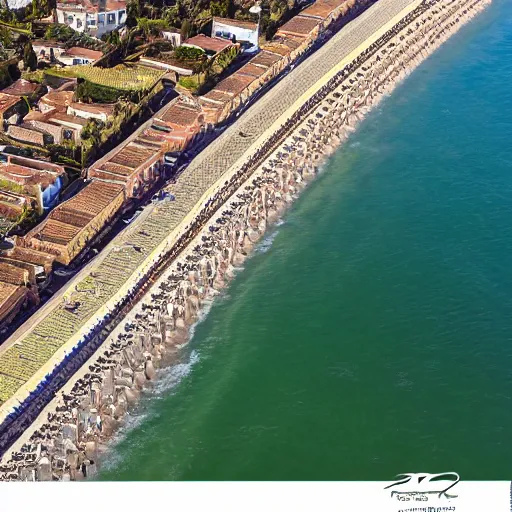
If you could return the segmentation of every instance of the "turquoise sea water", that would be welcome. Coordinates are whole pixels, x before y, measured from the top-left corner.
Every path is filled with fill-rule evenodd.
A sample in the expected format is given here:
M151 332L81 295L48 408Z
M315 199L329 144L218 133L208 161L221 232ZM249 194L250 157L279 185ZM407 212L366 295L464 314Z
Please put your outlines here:
M144 400L104 462L102 480L386 480L403 471L458 471L463 479L512 479L512 204L512 7L507 0L496 0L492 7L450 40L367 118L350 142L333 157L318 180L296 202L282 224L271 231L224 296L197 328L180 366L164 373L156 388Z

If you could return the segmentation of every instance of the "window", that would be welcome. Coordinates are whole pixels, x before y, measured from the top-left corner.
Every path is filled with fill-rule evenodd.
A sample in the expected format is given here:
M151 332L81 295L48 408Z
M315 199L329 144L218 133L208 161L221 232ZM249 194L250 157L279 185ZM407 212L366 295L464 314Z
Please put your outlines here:
M88 22L87 22L89 26L95 26L96 24L96 20L92 19L93 20L88 20Z
M107 24L115 24L115 13L110 13L108 14L107 15Z
M83 20L81 20L77 18L77 28L81 28L83 24L82 21Z
M66 140L73 140L73 132L70 130L63 130L63 138Z
M74 18L72 15L68 15L67 20L66 20L69 25L70 23L70 26L73 22Z
M122 22L125 15L125 11L124 10L120 10L122 11L119 11L119 20L120 24Z
M105 22L105 14L99 14L98 17L98 24L104 24Z

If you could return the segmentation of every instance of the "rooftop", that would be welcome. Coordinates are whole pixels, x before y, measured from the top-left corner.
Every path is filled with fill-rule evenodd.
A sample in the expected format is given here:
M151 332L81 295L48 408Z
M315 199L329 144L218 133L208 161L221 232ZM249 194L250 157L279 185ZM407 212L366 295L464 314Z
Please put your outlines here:
M2 282L0 286L0 310L3 314L0 317L0 321L8 315L13 307L18 303L18 300L28 293L28 289L24 287L13 284Z
M75 196L57 207L50 215L53 219L61 214L68 214L72 213L85 215L92 219L103 211L125 188L119 185L101 182L97 181L93 181Z
M301 15L314 16L323 19L327 18L331 13L334 10L338 7L347 2L347 0L318 0L305 9L300 13Z
M96 60L100 59L103 55L102 51L98 51L80 47L71 47L62 53L60 57L70 57L85 58L91 60Z
M68 11L76 11L93 13L115 11L115 10L126 9L126 1L122 0L104 0L100 1L94 0L60 0L57 4L57 9Z
M184 41L182 45L189 45L201 48L206 52L218 53L233 45L230 41L223 39L213 37L209 37L203 34L200 34L195 36Z
M40 87L38 84L35 84L23 79L19 79L12 84L8 87L2 90L1 93L7 94L15 96L30 96L36 92Z
M255 80L254 76L249 76L241 74L237 72L230 76L229 76L217 84L217 86L213 89L215 90L233 95L237 95L241 93L249 84Z
M38 184L45 187L55 182L58 177L66 174L63 166L47 162L3 153L0 153L0 177L5 180L11 181L23 185L33 185Z
M27 125L10 125L7 131L8 135L14 139L19 140L26 142L30 144L40 145L44 145L45 141L44 136L45 132L36 129L31 126Z
M88 121L84 118L73 115L70 115L66 113L60 112L54 112L49 117L49 121L58 124L69 124L74 125L78 127L82 127L86 125Z
M2 284L1 289L5 283L17 285L25 285L28 281L28 271L25 270L18 267L17 266L2 262L0 262L0 281Z
M0 92L0 114L2 114L15 105L19 102L21 101L20 97L11 95L9 94L5 94L4 92Z
M105 114L108 116L114 115L113 114L115 106L114 104L84 103L72 102L69 106L69 108L79 111L91 113L96 114Z
M226 18L218 17L214 17L213 20L216 23L222 24L235 27L256 31L258 30L258 24L254 22L243 20L238 20Z
M174 125L185 127L190 127L200 120L201 112L201 108L192 104L189 104L182 101L179 101L172 104L158 117L155 116L155 120Z
M62 108L67 108L73 101L74 91L50 91L40 99L40 102L48 106L55 108L61 107Z
M249 62L240 68L237 72L237 73L258 77L264 74L267 70L267 69L261 66L256 65L249 61Z
M255 65L267 67L270 67L281 59L281 56L274 53L270 51L266 51L266 45L260 53L251 59L250 62Z
M45 242L49 242L58 245L66 246L69 242L79 234L81 230L79 227L55 220L52 218L47 218L39 227L37 231L33 236L35 238Z
M306 36L309 34L319 25L320 21L317 19L309 16L297 15L291 19L281 27L279 28L277 33Z
M9 258L27 262L31 264L43 266L47 272L51 269L55 257L45 253L31 249L23 248L17 246L6 254Z

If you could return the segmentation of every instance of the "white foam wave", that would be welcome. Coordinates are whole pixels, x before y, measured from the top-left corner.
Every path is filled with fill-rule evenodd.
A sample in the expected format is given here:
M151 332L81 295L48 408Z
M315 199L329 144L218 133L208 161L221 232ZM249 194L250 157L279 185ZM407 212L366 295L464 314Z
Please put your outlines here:
M272 232L262 240L262 241L257 247L255 252L262 253L266 253L271 247L276 237L279 232L279 230L277 230Z
M158 378L155 382L155 384L152 389L153 394L157 396L162 395L174 388L186 377L191 373L193 366L199 362L200 360L199 352L196 350L192 350L188 362L176 364L168 368L158 370Z

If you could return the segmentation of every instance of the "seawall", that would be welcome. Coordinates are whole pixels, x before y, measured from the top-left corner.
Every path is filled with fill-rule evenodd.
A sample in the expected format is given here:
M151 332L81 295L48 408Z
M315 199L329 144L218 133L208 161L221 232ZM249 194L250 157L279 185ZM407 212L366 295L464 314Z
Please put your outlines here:
M235 165L207 192L201 205L218 212L211 218L203 209L190 218L194 238L187 241L186 249L159 278L151 290L110 336L98 354L65 386L62 396L46 410L4 459L12 457L3 469L12 478L30 479L79 478L82 474L94 472L90 461L97 460L98 441L106 440L117 427L128 407L135 403L146 382L155 378L155 366L171 363L179 346L186 340L188 327L195 321L200 310L231 277L234 266L240 264L263 233L268 223L277 219L299 191L313 178L326 155L333 151L350 133L369 108L373 106L434 49L489 2L484 0L411 3L410 10L395 17L365 46L353 52L315 84L315 91L307 90L238 160L242 165Z

